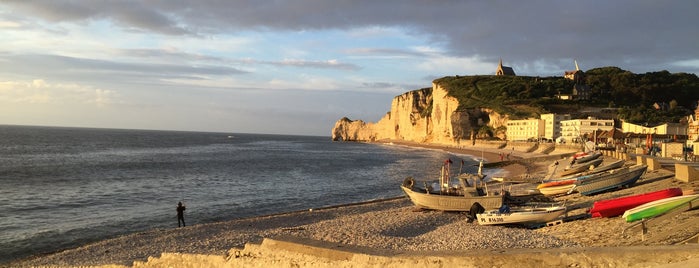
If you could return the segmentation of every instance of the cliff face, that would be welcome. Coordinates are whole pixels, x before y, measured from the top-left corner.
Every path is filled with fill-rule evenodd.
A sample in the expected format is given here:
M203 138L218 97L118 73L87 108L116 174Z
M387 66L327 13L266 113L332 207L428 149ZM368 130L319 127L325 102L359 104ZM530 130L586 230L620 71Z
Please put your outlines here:
M432 87L408 92L395 97L392 102L390 111L376 123L369 123L359 120L353 121L345 117L337 121L332 131L332 139L336 141L373 141L385 139L401 140L425 143L454 144L466 139L471 139L477 135L482 126L488 126L494 129L505 125L507 118L486 108L480 108L457 110L459 106L458 100L447 95L447 91L434 82ZM494 133L495 136L501 136L505 134Z

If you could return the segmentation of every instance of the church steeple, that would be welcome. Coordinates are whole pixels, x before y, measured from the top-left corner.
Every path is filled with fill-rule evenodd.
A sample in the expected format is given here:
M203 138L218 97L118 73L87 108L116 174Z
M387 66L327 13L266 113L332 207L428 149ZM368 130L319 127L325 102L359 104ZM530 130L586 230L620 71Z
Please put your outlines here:
M515 76L515 74L512 68L507 66L503 66L502 62L502 58L500 58L499 64L497 69L496 71L496 75L500 76L503 75L510 75Z

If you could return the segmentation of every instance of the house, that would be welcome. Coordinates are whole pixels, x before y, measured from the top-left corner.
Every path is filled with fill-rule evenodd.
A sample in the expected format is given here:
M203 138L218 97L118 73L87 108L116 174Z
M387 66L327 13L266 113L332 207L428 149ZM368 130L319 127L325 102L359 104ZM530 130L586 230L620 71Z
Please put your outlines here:
M688 141L695 142L699 143L699 101L697 107L695 110L695 114L687 116L688 128L687 134L688 136Z
M566 120L570 120L571 118L570 114L556 114L550 113L552 114L541 114L540 118L544 121L545 126L544 129L544 133L543 137L549 140L554 140L562 136L561 129L561 121Z
M527 119L523 120L511 120L507 121L506 125L507 129L506 133L508 141L528 141L537 140L542 137L545 133L545 124L544 120L540 119Z
M561 121L561 132L563 141L579 142L583 141L580 139L592 139L594 134L596 130L611 131L614 127L614 121L611 119L598 119L593 117L589 117L586 119L581 119L565 120Z

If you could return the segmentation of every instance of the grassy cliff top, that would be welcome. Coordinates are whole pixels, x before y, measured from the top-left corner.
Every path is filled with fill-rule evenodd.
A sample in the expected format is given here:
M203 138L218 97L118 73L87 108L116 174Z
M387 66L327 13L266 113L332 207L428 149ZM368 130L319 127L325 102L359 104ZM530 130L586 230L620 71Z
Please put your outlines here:
M451 95L460 101L459 109L490 108L500 113L511 115L513 119L536 117L543 113L571 113L571 115L584 117L584 114L574 114L584 107L606 107L619 109L619 117L633 123L646 122L675 122L694 111L699 100L699 78L693 73L670 73L666 71L650 72L642 74L635 74L616 67L601 67L584 72L584 79L591 96L590 100L558 100L556 94L572 94L575 83L571 80L559 77L503 76L486 75L464 76L449 76L433 80ZM665 109L653 109L655 103L667 104Z
M434 81L448 91L449 95L458 99L460 103L459 109L466 109L483 107L492 109L498 112L511 115L515 118L519 118L536 117L540 114L548 112L543 105L533 100L543 98L553 98L557 92L550 96L546 96L548 92L555 88L565 89L568 88L572 89L573 84L572 81L561 78L545 78L521 76L484 76L450 76L441 78Z

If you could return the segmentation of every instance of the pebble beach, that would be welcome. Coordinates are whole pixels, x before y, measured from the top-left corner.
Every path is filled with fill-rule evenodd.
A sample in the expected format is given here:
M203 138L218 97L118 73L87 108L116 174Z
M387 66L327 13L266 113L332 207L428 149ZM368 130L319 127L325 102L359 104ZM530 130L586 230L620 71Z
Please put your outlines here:
M500 249L510 251L533 249L547 249L556 250L598 248L621 249L631 246L639 246L648 248L675 245L699 233L699 210L692 210L679 214L665 224L656 226L643 236L639 233L627 230L631 225L620 218L594 218L584 217L594 201L674 187L690 190L699 188L696 182L686 183L675 180L672 172L668 170L654 170L646 173L635 186L617 191L591 196L582 196L576 193L560 197L554 197L552 201L564 203L568 208L567 217L577 219L539 228L531 228L515 226L481 226L469 220L466 213L455 213L416 209L406 197L398 197L364 203L312 209L288 213L191 226L185 228L159 229L137 233L9 263L8 267L59 266L64 267L87 266L119 266L132 267L134 262L141 263L165 253L194 254L229 257L233 249L241 249L248 243L261 243L264 238L285 237L295 237L364 248L378 252L418 252L423 255L432 252L456 252ZM528 173L539 176L545 173L550 162L541 161L530 165L513 164L503 168L510 175ZM694 250L675 262L687 264L699 258L699 250ZM472 148L448 150L473 155L480 154L484 151ZM488 151L483 156L490 161L498 161L498 152ZM518 152L514 157L522 158L535 157L526 153ZM671 264L675 261L664 261Z

